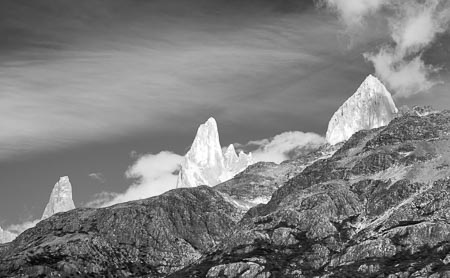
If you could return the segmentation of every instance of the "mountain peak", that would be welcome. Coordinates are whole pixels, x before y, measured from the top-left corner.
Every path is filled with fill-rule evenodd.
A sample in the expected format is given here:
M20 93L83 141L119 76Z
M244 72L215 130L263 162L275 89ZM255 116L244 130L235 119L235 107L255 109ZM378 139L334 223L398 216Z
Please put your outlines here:
M230 144L227 148L224 154L225 163L227 163L227 161L234 161L238 159L238 156L236 152L233 144Z
M328 142L332 145L339 143L348 139L359 130L376 128L387 125L395 116L398 111L390 93L379 79L372 75L368 75L357 90L334 114L329 123L326 137Z
M238 157L233 145L231 143L223 154L220 142L217 124L214 118L210 117L205 123L200 125L198 129L192 145L190 149L185 156L185 158L181 165L181 169L178 177L177 188L182 187L194 187L200 185L207 185L212 186L229 179L239 172L245 169L251 162L251 156L243 155Z
M72 187L68 176L62 176L59 180L55 185L52 191L50 196L49 201L44 211L43 215L41 219L43 220L51 216L56 213L63 212L74 209L75 207L74 203L72 199Z
M223 164L223 161L221 161L221 157L222 153L220 143L217 125L215 119L211 117L205 123L200 125L198 129L192 145L190 149L186 155L189 159L198 164L203 166L210 165L217 165L222 168Z

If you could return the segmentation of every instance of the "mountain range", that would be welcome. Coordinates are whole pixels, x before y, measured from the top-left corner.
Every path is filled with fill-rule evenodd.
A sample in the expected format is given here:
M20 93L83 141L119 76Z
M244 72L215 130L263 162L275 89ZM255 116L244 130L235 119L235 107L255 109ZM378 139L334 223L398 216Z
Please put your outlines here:
M200 127L180 170L178 188L157 196L98 209L80 208L56 214L39 222L35 227L24 232L11 242L0 246L0 277L225 277L229 278L308 277L450 277L450 145L450 112L427 108L397 109L388 91L375 77L369 76L355 93L332 117L327 133L328 144L303 152L294 159L277 164L266 162L250 163L247 155L241 160L232 146L223 151L220 145L215 119L210 119ZM233 172L231 180L225 177Z

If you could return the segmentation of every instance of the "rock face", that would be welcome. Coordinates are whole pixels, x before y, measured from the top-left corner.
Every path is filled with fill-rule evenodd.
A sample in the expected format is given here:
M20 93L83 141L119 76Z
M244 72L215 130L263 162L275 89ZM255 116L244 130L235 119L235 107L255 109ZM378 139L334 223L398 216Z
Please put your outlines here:
M236 232L211 254L169 277L356 277L450 277L450 269L450 111L422 116L408 115L394 119L387 127L357 132L331 157L316 161L275 191L269 203L251 208L238 225Z
M60 178L58 182L55 185L51 193L49 201L45 209L41 219L43 220L48 218L53 215L60 212L65 212L76 208L72 199L72 187L68 177L65 176Z
M209 118L207 122L201 125L198 129L196 136L190 149L186 154L179 173L177 184L177 188L186 187L193 187L201 185L213 186L219 183L227 180L231 178L236 174L245 169L248 165L252 164L252 159L251 154L247 155L243 153L237 155L232 144L229 146L224 155L221 148L217 124L214 118Z
M345 141L358 131L376 128L387 125L395 116L398 111L391 95L386 88L376 77L369 75L360 86L357 90L355 94L350 97L333 115L329 123L326 138L329 144L333 145Z
M230 236L243 212L225 200L220 193L207 186L176 189L152 198L120 204L111 207L99 209L77 209L55 215L38 223L35 227L24 232L0 254L0 277L162 277L193 262L212 249L225 238Z
M17 235L14 234L8 231L3 230L0 226L0 244L7 243L7 242L11 242Z
M335 150L329 146L316 149L308 152L304 152L302 157L292 160L288 160L278 164L271 162L259 162L249 166L244 170L231 179L213 187L230 198L237 206L248 209L257 205L268 203L273 193L287 181L301 172L308 166L316 160L330 156Z

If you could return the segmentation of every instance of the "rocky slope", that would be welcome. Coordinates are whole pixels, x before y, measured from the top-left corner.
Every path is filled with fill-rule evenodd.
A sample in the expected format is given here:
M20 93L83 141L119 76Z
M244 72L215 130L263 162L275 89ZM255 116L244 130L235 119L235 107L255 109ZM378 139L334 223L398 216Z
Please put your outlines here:
M252 208L239 223L239 229L216 250L195 263L169 277L391 277L450 277L450 267L450 111L428 114L422 117L409 115L394 119L387 127L355 133L331 158L317 161L277 190L268 204Z
M45 219L57 213L61 212L65 212L74 209L75 207L72 197L72 187L68 177L64 176L65 177L60 177L59 181L55 185L51 193L48 204L47 204L41 219Z
M217 124L214 118L209 118L206 122L199 127L196 135L190 149L185 156L181 166L176 187L178 188L185 187L193 187L201 185L215 186L219 183L230 179L249 165L253 163L251 154L247 155L241 152L238 157L235 151L233 145L230 145L224 153L221 148Z
M227 196L238 206L244 209L248 209L257 205L268 203L273 193L287 181L303 171L303 169L315 161L329 156L336 150L331 146L324 146L316 149L311 148L307 151L304 150L301 157L293 160L288 160L278 164L271 162L259 162L251 165L231 179L213 187L217 190L223 193Z
M329 144L333 145L345 141L358 131L376 128L387 125L396 115L398 110L393 100L391 95L383 84L376 77L369 75L363 82L357 90L334 114L329 122L326 138Z
M194 188L177 189L149 199L125 203L102 209L79 209L57 214L37 224L34 228L27 230L0 252L0 277L139 277L162 277L196 260L203 254L212 249L225 238L230 236L243 212L225 200L220 193L206 186Z

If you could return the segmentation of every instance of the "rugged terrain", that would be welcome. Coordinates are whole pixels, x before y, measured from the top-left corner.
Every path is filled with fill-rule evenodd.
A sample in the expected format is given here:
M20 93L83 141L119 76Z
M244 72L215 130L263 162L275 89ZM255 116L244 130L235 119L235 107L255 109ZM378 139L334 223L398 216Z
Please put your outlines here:
M39 223L35 227L24 232L17 239L0 249L0 277L74 277L134 277L139 276L160 277L195 261L203 254L212 249L220 242L231 235L243 212L225 200L220 193L207 186L202 186L194 188L173 190L159 196L143 200L120 204L105 209L78 209L63 213L59 213Z
M215 251L170 277L450 277L450 168L450 146L449 142L450 122L450 112L429 114L423 117L408 115L395 119L386 127L368 131L360 131L353 136L330 158L317 161L276 191L269 203L252 208L239 223L239 229Z
M21 235L13 242L0 249L0 276L11 277L111 276L122 277L375 277L450 277L450 111L422 114L408 113L393 120L388 126L356 133L333 154L320 159L310 159L287 162L278 166L264 163L253 165L229 182L214 187L180 188L150 199L126 203L103 209L79 209L54 215ZM251 207L251 200L273 192L273 196L267 204L260 204L245 212L242 199ZM259 196L256 191L266 192Z
M295 159L285 161L279 164L271 162L259 162L249 166L243 171L239 173L233 178L214 187L217 190L230 197L233 202L238 206L246 210L257 205L267 203L271 198L273 193L287 181L302 172L305 168L316 160L328 157L335 151L335 147L327 145L319 147L311 148L307 151L303 151L302 155Z

